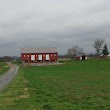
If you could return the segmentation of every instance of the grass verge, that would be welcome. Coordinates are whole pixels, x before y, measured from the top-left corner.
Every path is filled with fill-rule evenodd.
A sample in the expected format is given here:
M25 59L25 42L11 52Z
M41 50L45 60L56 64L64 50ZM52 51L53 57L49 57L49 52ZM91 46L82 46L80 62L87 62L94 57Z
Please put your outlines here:
M2 62L0 62L0 75L4 74L5 72L9 70L9 68L6 63Z

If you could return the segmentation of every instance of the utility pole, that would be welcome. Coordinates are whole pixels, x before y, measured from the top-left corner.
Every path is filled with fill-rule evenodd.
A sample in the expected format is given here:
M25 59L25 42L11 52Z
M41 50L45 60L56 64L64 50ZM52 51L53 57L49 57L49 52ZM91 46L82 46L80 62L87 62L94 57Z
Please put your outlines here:
M66 62L66 52L65 54L65 64Z

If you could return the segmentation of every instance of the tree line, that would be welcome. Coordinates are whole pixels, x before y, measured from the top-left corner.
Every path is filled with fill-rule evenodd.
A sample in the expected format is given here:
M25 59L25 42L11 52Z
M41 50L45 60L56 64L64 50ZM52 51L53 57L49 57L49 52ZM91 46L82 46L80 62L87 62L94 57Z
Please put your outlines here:
M6 56L2 56L4 57L0 57L0 62L10 62L16 60L16 61L20 61L20 57L16 57Z
M98 57L100 54L106 55L110 54L109 53L107 45L103 39L96 39L93 45L93 47L94 47L96 51L96 55L94 55ZM81 48L77 45L73 46L73 47L68 49L67 52L67 56L72 59L78 54L85 54L83 50L83 48ZM103 45L104 43L104 47Z

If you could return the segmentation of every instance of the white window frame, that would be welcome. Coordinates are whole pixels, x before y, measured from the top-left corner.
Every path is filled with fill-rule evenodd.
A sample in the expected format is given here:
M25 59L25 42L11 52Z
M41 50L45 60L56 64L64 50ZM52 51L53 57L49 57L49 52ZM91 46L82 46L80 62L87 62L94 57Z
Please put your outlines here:
M35 55L31 55L31 61L34 61L35 59Z
M46 60L50 60L49 55L50 54L46 54Z
M80 57L80 60L82 60L82 57Z
M42 60L42 55L38 55L38 60L42 61L40 60Z

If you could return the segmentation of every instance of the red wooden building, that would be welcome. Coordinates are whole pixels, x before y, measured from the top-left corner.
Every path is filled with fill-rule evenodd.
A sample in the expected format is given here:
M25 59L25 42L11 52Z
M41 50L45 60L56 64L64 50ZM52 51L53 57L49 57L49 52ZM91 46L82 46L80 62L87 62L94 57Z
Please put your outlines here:
M83 54L78 54L75 56L75 60L87 60L87 55Z
M21 59L23 63L36 63L43 62L41 63L46 62L57 62L58 60L58 53L56 48L55 47L51 47L47 48L37 47L39 48L22 48L21 51Z

